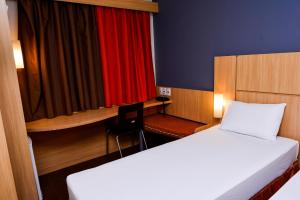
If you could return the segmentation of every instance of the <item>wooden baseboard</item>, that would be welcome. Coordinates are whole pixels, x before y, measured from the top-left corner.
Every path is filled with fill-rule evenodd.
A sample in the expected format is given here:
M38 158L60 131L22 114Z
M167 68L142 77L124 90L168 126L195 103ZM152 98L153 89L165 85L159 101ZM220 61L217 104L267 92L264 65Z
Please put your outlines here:
M159 10L157 2L151 2L143 0L55 0L57 1L61 1L65 2L76 3L92 5L108 7L120 8L127 9L143 11L149 12L158 13Z

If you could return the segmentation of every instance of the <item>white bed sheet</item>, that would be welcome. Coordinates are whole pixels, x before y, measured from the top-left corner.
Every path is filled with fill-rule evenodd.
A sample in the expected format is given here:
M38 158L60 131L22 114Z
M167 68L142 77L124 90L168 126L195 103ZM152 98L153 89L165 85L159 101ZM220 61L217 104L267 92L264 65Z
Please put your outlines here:
M300 172L299 172L293 176L276 194L273 197L272 196L270 200L299 200L300 198L300 192L299 188L300 184Z
M219 125L211 128L190 136L152 149L91 169L87 170L68 176L67 181L69 195L71 200L161 200L195 200L225 199L236 200L248 199L267 184L280 175L296 160L298 153L298 142L290 139L278 137L276 141L264 140L219 129Z

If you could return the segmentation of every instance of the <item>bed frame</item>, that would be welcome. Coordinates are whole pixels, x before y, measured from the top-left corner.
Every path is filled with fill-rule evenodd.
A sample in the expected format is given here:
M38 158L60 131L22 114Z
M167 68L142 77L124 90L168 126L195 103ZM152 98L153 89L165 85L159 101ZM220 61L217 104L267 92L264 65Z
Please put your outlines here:
M223 94L225 101L225 111L231 99L245 102L260 103L285 103L287 104L281 126L278 135L300 141L300 52L295 52L293 53L282 53L268 54L248 55L215 57L215 84L214 92ZM281 176L276 179L264 188L256 195L251 199L268 199L299 169L299 163L297 161Z

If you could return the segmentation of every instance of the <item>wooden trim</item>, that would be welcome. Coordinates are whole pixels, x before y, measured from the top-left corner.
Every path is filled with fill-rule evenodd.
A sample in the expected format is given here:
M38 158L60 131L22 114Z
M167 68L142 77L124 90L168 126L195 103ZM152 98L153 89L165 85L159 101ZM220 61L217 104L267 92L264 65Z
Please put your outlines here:
M1 180L0 189L1 199L17 200L17 195L11 165L9 155L7 147L6 138L2 121L1 111L0 113L0 174Z
M30 156L29 148L22 105L16 69L14 61L13 52L11 41L9 23L8 21L6 1L2 0L0 2L0 80L0 109L2 113L4 130L5 130L7 144L16 188L19 199L26 200L33 200L37 199L37 194L31 159Z
M295 96L300 96L300 95L293 94L279 93L267 92L255 91L241 90L236 90L236 94L238 92L243 92L254 93L269 94L280 95Z
M55 0L58 1L74 3L84 4L100 6L109 7L119 8L135 10L142 11L150 12L154 13L158 13L159 12L158 3L154 2L150 2L142 0Z

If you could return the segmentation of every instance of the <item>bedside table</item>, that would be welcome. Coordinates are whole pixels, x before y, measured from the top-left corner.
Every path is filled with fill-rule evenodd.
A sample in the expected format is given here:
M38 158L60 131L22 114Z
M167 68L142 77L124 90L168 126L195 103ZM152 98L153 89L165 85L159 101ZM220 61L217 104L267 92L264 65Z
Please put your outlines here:
M189 120L165 114L156 114L145 117L144 122L144 127L145 131L153 133L167 136L172 137L177 139L185 137L190 135L194 133L198 128L205 127L206 125L202 123L196 122Z

